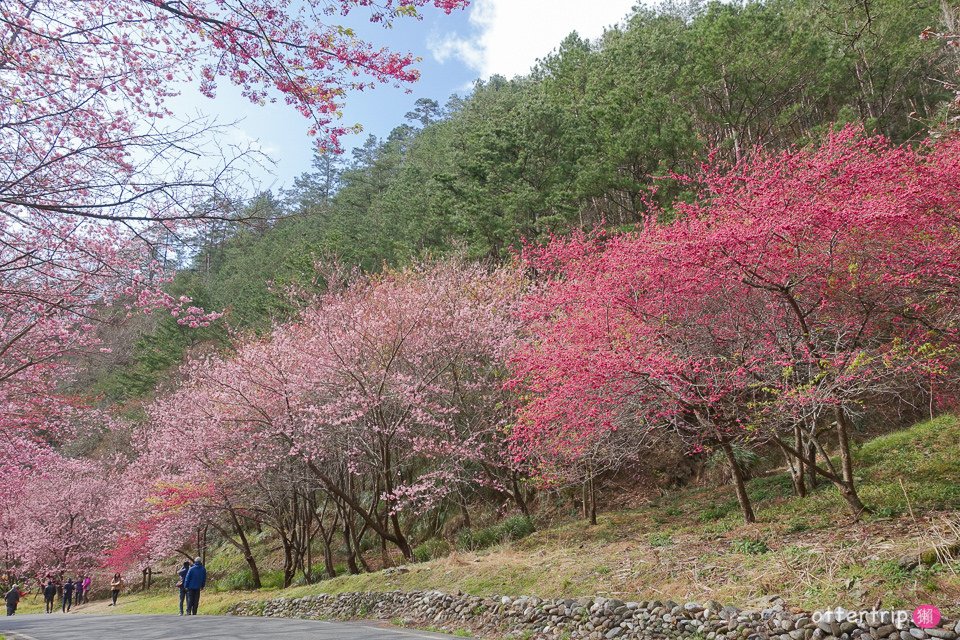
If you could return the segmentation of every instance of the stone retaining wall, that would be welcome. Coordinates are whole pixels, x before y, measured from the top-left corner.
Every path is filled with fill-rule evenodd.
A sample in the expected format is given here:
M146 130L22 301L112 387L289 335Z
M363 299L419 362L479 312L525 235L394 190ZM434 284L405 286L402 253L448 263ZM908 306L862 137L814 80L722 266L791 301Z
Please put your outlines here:
M552 600L533 597L481 597L420 591L410 592L323 594L294 599L241 602L230 610L230 615L338 619L377 619L394 621L407 626L424 626L452 631L469 630L479 636L488 638L603 639L777 640L956 640L960 634L960 622L943 619L935 629L918 629L911 621L899 627L885 615L870 613L861 621L834 620L828 615L797 614L786 611L781 600L773 599L765 609L746 611L712 602L679 604L671 601L626 602L602 597Z

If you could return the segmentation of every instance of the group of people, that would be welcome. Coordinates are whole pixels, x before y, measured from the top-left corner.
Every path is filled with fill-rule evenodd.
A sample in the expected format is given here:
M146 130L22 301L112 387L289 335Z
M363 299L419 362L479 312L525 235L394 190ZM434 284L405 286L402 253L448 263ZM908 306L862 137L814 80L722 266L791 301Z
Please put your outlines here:
M186 615L197 615L200 597L200 591L205 587L207 575L206 570L200 557L196 557L192 564L186 560L178 571L179 607L181 616L185 615L184 606L186 602Z
M88 602L92 581L92 576L78 576L76 580L68 577L65 583L48 575L46 584L43 589L46 613L53 613L55 606L55 599L59 593L61 600L61 611L65 613L70 611L73 606Z
M76 578L68 577L65 581L48 573L46 577L46 582L42 589L46 613L53 613L56 607L56 599L60 597L60 607L63 614L71 611L72 607L89 602L89 597L93 579L90 575L80 576ZM7 617L15 614L18 606L25 593L18 584L13 584L5 596L7 608ZM112 605L116 605L117 599L124 584L123 580L120 574L116 572L110 584L111 590Z
M61 599L61 610L65 613L71 610L72 606L78 605L89 601L89 593L92 582L91 576L79 576L75 579L69 578L64 582L48 574L43 591L46 614L54 611L56 597L59 595ZM13 584L10 590L5 593L6 613L8 617L15 614L19 604L25 593L20 588L20 584Z
M73 606L88 602L92 581L91 576L78 576L75 580L71 577L64 582L48 574L42 592L44 597L46 613L53 613L57 596L61 598L61 612L68 613ZM179 607L181 615L197 615L201 590L206 586L207 574L201 558L197 556L192 563L186 561L178 571ZM19 584L13 584L10 590L5 593L7 616L14 615L24 594L20 589ZM111 603L107 606L116 606L118 597L124 585L124 581L120 573L115 573L110 584Z

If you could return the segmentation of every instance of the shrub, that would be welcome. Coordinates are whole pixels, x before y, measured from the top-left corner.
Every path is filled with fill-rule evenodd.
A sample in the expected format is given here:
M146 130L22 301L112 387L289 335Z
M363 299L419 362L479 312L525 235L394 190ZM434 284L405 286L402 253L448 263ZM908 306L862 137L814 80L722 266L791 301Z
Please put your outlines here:
M216 590L221 591L254 590L252 574L249 568L244 569L230 573L216 581Z
M658 532L650 535L647 540L652 547L659 547L671 545L673 541L672 537L669 533L663 532Z
M508 541L521 539L533 533L535 529L531 519L524 516L513 516L495 525L477 530L467 529L462 530L457 538L457 547L462 550L474 551L484 549Z
M791 478L788 474L778 474L769 476L755 479L750 482L748 489L752 498L757 502L776 499L793 495L793 486Z
M876 508L875 506L873 515L878 518L889 518L898 516L902 512L899 508L891 506L881 506Z
M534 524L530 518L525 516L512 516L503 521L501 525L509 540L518 540L532 534L535 530Z
M705 509L698 514L698 520L702 522L707 522L721 519L733 512L737 507L737 502L727 502L721 504L713 505Z
M771 550L765 541L761 539L742 538L732 541L731 546L733 550L739 553L755 555L765 554Z
M413 551L414 559L418 562L424 562L441 557L446 556L450 550L449 544L444 540L438 538L434 538L426 541L416 547Z
M807 521L800 519L789 520L786 533L798 533L806 531L811 528Z

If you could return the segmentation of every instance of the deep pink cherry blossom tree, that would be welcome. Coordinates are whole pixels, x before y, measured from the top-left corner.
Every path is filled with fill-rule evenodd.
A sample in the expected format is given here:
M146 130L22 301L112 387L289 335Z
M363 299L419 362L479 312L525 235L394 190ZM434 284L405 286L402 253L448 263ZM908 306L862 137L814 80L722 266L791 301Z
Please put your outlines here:
M733 443L773 441L834 483L856 514L865 508L855 488L851 449L852 417L872 402L909 401L909 391L931 376L948 379L955 370L958 320L956 267L960 251L955 231L960 203L960 141L954 136L916 148L898 147L848 128L832 135L819 147L772 154L758 153L733 167L708 166L700 178L703 189L695 203L678 205L679 220L668 226L650 226L620 237L559 240L529 252L530 264L548 278L528 299L523 310L532 334L514 358L514 385L527 399L513 437L518 455L574 455L605 430L635 429L639 436L661 428L680 435L691 450L717 447L726 453L746 520L753 516L732 449ZM836 433L841 469L817 463L780 437L798 426L825 423Z

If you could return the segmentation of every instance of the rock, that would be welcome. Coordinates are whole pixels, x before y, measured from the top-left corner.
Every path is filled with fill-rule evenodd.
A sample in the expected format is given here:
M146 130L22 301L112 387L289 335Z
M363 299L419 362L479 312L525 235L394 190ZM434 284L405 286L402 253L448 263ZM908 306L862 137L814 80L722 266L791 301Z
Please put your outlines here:
M623 629L619 627L614 627L603 636L608 640L618 637L622 633Z
M721 618L727 619L734 618L740 614L740 610L735 607L729 606L723 606L719 613Z
M924 630L928 635L934 638L938 638L942 640L956 640L957 636L956 632L945 629L937 628L931 628Z
M826 619L821 619L816 625L827 634L835 636L841 635L840 627L838 623L833 621L830 621Z
M917 628L910 628L908 634L917 640L925 640L929 637L925 631L921 629Z

